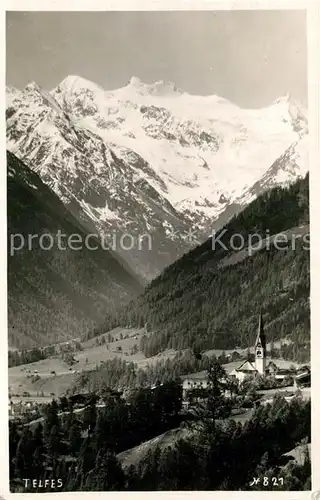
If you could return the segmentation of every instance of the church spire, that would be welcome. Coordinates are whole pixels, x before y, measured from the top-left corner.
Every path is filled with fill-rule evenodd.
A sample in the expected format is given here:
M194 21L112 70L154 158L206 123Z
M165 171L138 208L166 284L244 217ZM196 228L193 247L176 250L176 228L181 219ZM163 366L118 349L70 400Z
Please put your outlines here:
M255 346L255 367L257 371L260 375L265 376L266 372L266 340L264 332L264 328L263 319L262 313L260 313L259 318L259 323L256 341Z
M266 347L266 340L264 330L263 316L261 311L260 313L259 318L259 323L256 341L255 345L261 344L262 347L265 351Z

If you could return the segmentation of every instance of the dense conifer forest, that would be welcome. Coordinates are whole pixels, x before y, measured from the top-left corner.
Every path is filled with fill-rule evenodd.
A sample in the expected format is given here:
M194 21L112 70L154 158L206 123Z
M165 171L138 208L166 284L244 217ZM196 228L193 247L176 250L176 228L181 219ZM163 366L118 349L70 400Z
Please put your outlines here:
M310 352L310 323L309 296L310 278L308 240L296 239L294 243L289 241L287 249L277 249L271 244L269 249L263 249L235 264L222 267L223 258L233 256L237 251L230 249L230 236L240 233L247 244L250 235L257 233L263 237L309 224L309 176L287 187L276 187L260 196L229 222L222 232L221 238L217 235L214 240L220 240L227 249L219 244L212 250L212 238L184 256L169 267L149 285L143 294L132 302L116 316L108 316L102 326L89 335L95 335L117 325L145 327L149 333L141 341L141 349L149 357L167 348L182 349L189 347L202 350L213 348L228 349L253 345L256 333L257 316L262 309L264 316L267 340L289 338L292 342L285 355L294 360L304 362L308 360Z
M96 490L104 491L145 490L247 490L254 489L291 490L310 489L310 459L306 445L304 464L291 463L287 464L282 455L300 444L310 442L310 402L305 402L298 396L288 404L280 395L270 404L256 408L245 423L236 422L230 417L233 400L224 396L223 383L225 372L219 363L213 362L208 369L209 387L206 400L196 404L193 412L188 415L181 412L182 402L181 386L178 381L172 380L153 389L136 389L125 399L112 396L110 391L105 391L103 398L105 405L96 405L97 398L93 393L88 396L87 405L83 412L76 412L74 405L75 399L63 397L59 402L54 401L45 408L44 421L32 426L10 422L10 470L11 492L41 492L45 480L54 480L55 487L49 491ZM120 453L179 425L187 430L185 436L164 447L153 445L142 459L128 465L122 465ZM37 478L38 486L25 485L22 478ZM262 477L260 484L251 484L256 477ZM262 484L262 478L269 478L267 484ZM44 482L39 486L39 479ZM58 486L58 478L62 485ZM277 478L276 484L272 478Z

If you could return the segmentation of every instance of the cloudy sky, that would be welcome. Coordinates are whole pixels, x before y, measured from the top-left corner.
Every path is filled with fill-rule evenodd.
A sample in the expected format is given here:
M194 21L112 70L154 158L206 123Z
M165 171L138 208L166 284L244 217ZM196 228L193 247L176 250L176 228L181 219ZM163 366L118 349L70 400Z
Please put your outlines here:
M306 105L307 101L306 18L304 11L218 11L200 12L181 12L7 12L7 83L22 88L30 81L35 81L46 89L52 88L68 75L73 74L92 80L107 89L113 89L125 85L133 75L149 83L162 79L171 81L186 92L197 94L217 94L245 107L259 107L270 104L275 98L289 93Z

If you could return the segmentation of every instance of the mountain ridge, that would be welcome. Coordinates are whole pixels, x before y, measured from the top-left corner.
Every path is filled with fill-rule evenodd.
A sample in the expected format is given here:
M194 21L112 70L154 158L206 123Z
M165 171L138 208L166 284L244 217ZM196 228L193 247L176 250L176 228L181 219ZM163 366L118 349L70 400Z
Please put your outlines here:
M106 92L101 86L72 74L49 92L32 82L21 91L7 90L7 148L38 173L42 179L59 197L76 218L99 234L116 232L120 234L130 233L136 241L145 233L151 234L153 249L125 251L118 250L120 256L146 280L152 279L164 268L200 241L205 241L213 227L217 227L261 192L274 184L286 184L305 174L308 168L307 149L308 130L306 114L289 95L281 98L262 110L244 110L218 96L195 96L177 89L173 83L160 81L148 85L134 76L126 86ZM189 229L197 232L195 241L189 241L186 236ZM279 168L269 171L278 162Z

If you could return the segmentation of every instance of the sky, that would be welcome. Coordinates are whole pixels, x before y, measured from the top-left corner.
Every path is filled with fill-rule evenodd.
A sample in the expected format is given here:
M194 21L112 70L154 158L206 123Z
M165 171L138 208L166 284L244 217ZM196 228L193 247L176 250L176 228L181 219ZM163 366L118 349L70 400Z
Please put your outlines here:
M147 83L162 80L169 80L184 91L192 94L205 95L216 94L244 107L261 107L288 93L303 104L307 105L307 68L306 15L304 11L233 11L86 12L7 12L7 46L7 84L22 88L32 80L49 90L57 85L68 75L78 75L93 81L108 90L126 85L133 75Z

